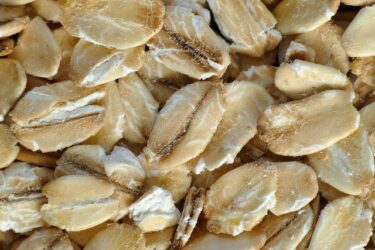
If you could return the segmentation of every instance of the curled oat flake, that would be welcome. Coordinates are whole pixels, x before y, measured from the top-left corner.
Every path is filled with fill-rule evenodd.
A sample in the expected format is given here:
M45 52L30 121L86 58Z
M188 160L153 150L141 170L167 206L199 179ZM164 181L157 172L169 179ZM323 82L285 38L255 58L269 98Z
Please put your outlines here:
M282 0L276 7L273 11L273 15L277 18L277 23L276 28L284 35L301 33L308 32L322 25L331 19L331 17L335 15L339 7L340 0L317 0L313 1L303 0Z
M273 105L266 110L261 117L258 126L259 136L267 145L270 151L277 154L287 156L300 156L315 153L324 149L334 144L354 132L359 126L360 117L358 111L353 107L352 102L354 98L354 94L350 91L338 90L328 90L303 99L283 104ZM317 132L321 135L319 137L315 136Z
M192 9L192 12L197 15L202 16L207 23L210 24L211 19L211 15L209 10L205 8L196 0L163 0L164 4L166 5L179 6Z
M224 112L222 86L219 82L213 82L203 81L188 85L173 94L159 113L151 132L144 152L148 163L155 163L157 168L171 168L183 164L199 155L209 143L221 119Z
M260 0L237 0L233 1L227 0L208 0L209 7L213 13L216 22L221 32L226 38L232 42L231 49L235 51L247 54L251 56L260 57L265 53L274 49L280 41L282 37L280 33L274 28L277 22L272 14Z
M38 152L34 152L26 149L22 147L19 151L16 158L19 162L20 161L34 165L46 167L55 167L56 165L57 158L51 155L45 154Z
M284 63L276 70L275 81L276 87L293 99L299 99L323 90L330 89L347 89L351 87L351 83L347 76L336 69L331 67L322 65L300 60L296 59L291 63Z
M4 22L13 20L14 19L19 17L24 16L25 12L25 6L10 6L0 5L0 22Z
M281 56L282 61L289 63L297 59L305 61L314 62L315 62L315 50L312 48L303 44L293 41L291 41L289 45L286 49L285 51L285 55L280 54L280 49L279 52L279 59Z
M155 36L150 39L147 44L149 46L151 55L156 61L162 63L169 68L173 70L189 76L193 78L203 80L214 76L221 77L230 63L230 59L228 51L228 47L224 40L215 33L201 16L197 16L192 13L190 9L178 6L167 6L163 29Z
M18 17L8 22L0 24L0 38L4 38L9 37L18 33L19 33L24 30L30 21L30 19L28 16L24 16L22 17Z
M31 4L33 8L33 9L36 13L36 14L40 16L46 20L51 21L56 23L60 22L61 9L60 8L58 1L52 0L36 0Z
M372 103L367 105L360 110L361 120L362 123L364 127L364 129L366 129L368 133L369 143L372 149L372 151L375 155L375 122L374 115L373 115L375 111L375 102Z

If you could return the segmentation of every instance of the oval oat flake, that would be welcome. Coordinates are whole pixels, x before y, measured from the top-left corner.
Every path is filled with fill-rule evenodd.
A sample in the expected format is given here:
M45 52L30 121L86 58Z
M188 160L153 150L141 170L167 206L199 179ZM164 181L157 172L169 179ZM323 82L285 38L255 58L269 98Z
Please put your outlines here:
M354 94L350 91L336 90L328 90L303 99L282 104L274 105L268 108L261 117L258 126L259 135L262 140L267 143L269 150L277 154L287 156L300 156L315 153L324 149L330 146L354 132L359 126L360 119L359 112L353 107L352 102L354 98Z
M164 6L161 0L67 0L62 0L61 5L62 9L61 22L64 28L72 35L78 37L96 44L119 49L127 49L145 44L145 43L162 28L164 13L165 13Z

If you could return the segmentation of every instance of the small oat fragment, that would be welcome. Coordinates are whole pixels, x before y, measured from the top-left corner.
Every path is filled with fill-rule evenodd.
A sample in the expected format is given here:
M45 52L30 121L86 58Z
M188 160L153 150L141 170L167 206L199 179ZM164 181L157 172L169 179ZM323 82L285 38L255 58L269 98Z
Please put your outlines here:
M106 84L106 93L105 97L101 101L101 103L106 110L106 116L103 127L99 131L97 134L85 142L87 144L97 144L102 146L107 152L112 150L118 141L123 138L123 134L124 128L125 118L128 119L125 115L118 87L116 82L111 82Z
M265 53L274 49L282 38L280 33L274 28L277 21L261 0L238 0L234 1L228 0L208 0L209 7L213 13L216 22L222 34L232 42L231 49L237 52L245 53L251 56L260 57Z
M173 201L172 196L169 192L159 187L155 186L146 192L134 203L129 207L129 216L134 220L136 225L144 232L148 232L159 231L177 224L180 217L180 212L175 206Z
M146 233L144 234L146 241L146 246L145 250L166 250L170 246L173 235L175 231L175 227L170 227L161 231Z
M162 170L148 166L144 160L141 161L146 170L146 177L143 188L146 192L154 186L158 186L170 192L172 195L174 202L177 203L184 198L187 193L192 181L192 178L189 171L188 167L184 165L178 166L172 169Z
M339 199L338 199L331 202L322 210L314 231L310 244L309 249L314 250L343 249L360 249L366 246L372 232L371 222L372 220L372 213L371 209L365 208L362 201L353 197L344 197Z
M12 163L16 158L19 151L19 147L17 145L17 141L15 137L8 126L4 124L0 124L0 169L6 167Z
M375 63L375 56L371 56L373 57L359 57L354 60L351 64L351 71L356 75L357 75L359 80L371 86L375 87L375 69L374 71Z
M178 6L166 6L166 15L163 28L158 34L150 39L147 44L149 46L151 55L155 60L162 63L167 67L173 70L184 74L196 79L206 79L213 76L221 77L230 63L230 57L228 51L228 46L223 39L218 36L210 27L202 17L194 15L189 9Z
M273 163L277 170L277 182L276 199L276 203L274 207L269 210L276 215L280 215L300 210L314 199L318 192L318 184L317 177L313 169L307 165L297 162L282 162L278 163Z
M347 28L344 33L342 39L343 46L347 54L351 57L360 57L375 56L375 46L372 42L375 38L375 28L372 24L374 23L375 17L375 6L367 6L369 7L362 8L357 14L353 20Z
M137 158L131 151L123 147L116 147L106 156L104 149L97 145L80 145L68 148L57 162L58 166L55 170L55 176L68 175L81 175L92 176L113 186L115 191L111 197L120 204L117 209L113 219L118 220L128 213L128 209L131 204L139 193L145 176L144 170Z
M70 35L63 27L61 27L54 30L53 33L60 47L61 51L61 59L58 71L53 77L54 80L59 81L69 80L70 65L71 55L73 50L79 39Z
M24 66L26 73L35 76L49 78L56 74L58 70L61 57L61 50L52 32L44 21L36 15L28 25L18 40L17 44L11 57L19 61Z
M41 16L43 18L48 21L51 21L56 23L60 22L61 9L60 8L58 1L52 0L37 0L31 3L32 6L37 15Z
M360 110L361 120L362 123L364 127L364 129L366 129L368 133L369 143L372 149L372 151L374 154L375 156L375 116L374 118L375 110L375 102L372 103L367 105Z
M105 229L112 224L105 222L103 223L85 230L79 231L72 231L68 232L69 238L75 243L79 246L83 247L86 246L89 241L98 233Z
M15 46L15 40L11 38L6 38L4 39L0 39L0 57L6 56L10 55L13 51Z
M12 130L21 144L27 148L35 151L40 150L44 152L56 151L83 141L97 133L104 124L105 109L96 103L105 96L105 90L103 87L89 88L80 88L71 81L65 81L34 88L25 94L18 102L10 114L14 123L12 126Z
M8 6L0 5L0 22L4 22L14 20L14 19L19 17L24 16L25 12L25 6Z
M67 234L59 229L55 228L44 228L46 229L41 229L33 232L29 237L22 241L20 245L17 248L17 250L34 250L45 249L58 250L62 249L67 250L74 250L74 247Z
M111 197L115 191L115 187L109 183L91 176L83 175L70 175L57 178L43 186L43 193L48 199L48 204L42 205L41 210L43 220L52 225L71 231L80 231L98 225L115 216L118 211L119 202Z
M268 239L266 243L262 249L266 250L277 249L295 249L298 245L308 233L313 223L313 212L309 205L307 206L291 216L290 221L287 222L283 227L279 228L278 232Z
M266 236L264 234L257 231L253 231L249 232L244 232L239 235L235 237L221 234L206 233L202 236L195 239L191 242L188 243L184 250L225 250L232 249L255 250L260 249L264 244L266 240Z
M284 63L277 69L275 77L275 84L277 88L293 99L299 99L327 89L348 89L352 84L345 74L334 68L328 66L322 65L300 60L295 60L291 63Z
M18 61L11 59L0 59L0 122L2 122L5 116L8 112L14 105L25 89L27 80L25 72L22 66Z
M370 183L374 175L374 159L368 139L368 132L361 127L357 131L324 150L314 154L308 155L309 162L316 172L320 179L342 192L353 195L361 195L365 196L369 191Z
M274 105L267 109L260 118L258 126L259 136L267 145L270 151L276 154L287 156L300 156L318 152L332 145L351 134L359 127L360 119L358 111L353 107L352 102L354 98L353 92L341 90L328 90L303 99L283 104Z
M189 239L197 223L200 213L202 212L205 200L205 190L201 188L197 188L193 186L189 191L185 199L184 206L179 223L177 228L171 245L169 249L180 249L185 246Z
M147 146L144 150L146 158L149 163L157 163L157 168L171 168L183 164L199 155L203 151L210 141L221 119L224 112L222 86L219 82L200 81L186 86L173 94L160 112L151 131Z
M118 250L142 250L146 248L146 242L144 234L136 227L125 223L121 224L114 223L100 232L95 235L88 243L84 248L84 250L101 250L105 249Z
M338 9L340 4L340 0L316 0L312 1L306 0L282 0L276 7L273 11L273 13L277 20L276 28L284 35L302 33L311 31L322 25L330 20L336 13Z
M158 112L159 105L141 79L134 73L118 80L118 88L120 101L123 108L123 113L125 119L121 129L123 130L123 135L126 140L132 143L137 143L141 144L146 142L149 136Z
M52 172L51 170L32 166L25 163L13 163L13 164L0 172L0 230L3 231L12 230L18 233L22 233L30 231L35 228L40 227L45 225L40 212L40 208L46 201L41 192L42 185L44 184L53 178Z
M314 62L315 62L315 50L312 48L303 44L293 41L291 41L289 45L286 49L285 51L285 55L280 55L280 49L279 52L279 59L281 56L282 61L289 63L297 59L305 61Z
M270 208L274 207L276 203L277 173L275 166L267 162L253 162L234 169L221 176L210 188L207 194L207 199L204 210L205 216L208 220L207 225L208 232L229 234L234 236L238 235L244 231L250 231L255 225L259 224Z
M18 17L8 22L0 24L0 38L4 38L9 37L18 33L19 33L24 30L30 21L30 19L28 16L24 16L22 17Z
M243 146L256 134L257 130L256 128L259 116L267 107L273 103L272 97L267 93L265 89L258 85L248 81L236 81L229 84L225 85L225 92L224 96L226 109L214 135L206 148L196 159L197 163L194 172L199 173L206 169L211 171L222 166L224 164L231 164Z
M81 86L89 87L109 82L125 76L130 73L138 70L142 65L144 58L144 46L136 47L124 50L111 49L100 45L96 45L81 39L75 46L71 54L70 69L70 77Z
M144 44L162 28L165 11L164 6L161 0L83 0L61 0L62 15L61 16L61 22L64 28L72 35L97 44L118 49L126 49L139 46Z
M346 74L349 70L349 59L344 49L341 41L343 32L343 29L339 26L332 22L328 22L311 31L300 34L295 38L296 41L312 48L315 52L315 63L321 64L333 67L337 69Z

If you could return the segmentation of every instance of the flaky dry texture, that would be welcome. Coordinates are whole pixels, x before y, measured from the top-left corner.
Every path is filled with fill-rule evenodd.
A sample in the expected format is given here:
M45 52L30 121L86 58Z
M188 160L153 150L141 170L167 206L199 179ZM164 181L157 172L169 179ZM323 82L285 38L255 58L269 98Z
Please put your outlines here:
M315 153L324 149L332 145L338 141L348 136L358 128L360 119L358 111L352 105L352 101L354 97L353 93L349 91L335 90L329 90L300 100L282 104L274 105L266 110L261 117L258 126L260 138L266 142L269 149L274 153L287 156L300 156Z

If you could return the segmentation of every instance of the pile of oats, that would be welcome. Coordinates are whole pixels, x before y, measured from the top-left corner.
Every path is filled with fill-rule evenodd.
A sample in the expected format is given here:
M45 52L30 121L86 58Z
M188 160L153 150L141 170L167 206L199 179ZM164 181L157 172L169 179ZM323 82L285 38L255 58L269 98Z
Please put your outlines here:
M375 177L375 0L0 0L0 250L282 250L346 250L375 248Z

